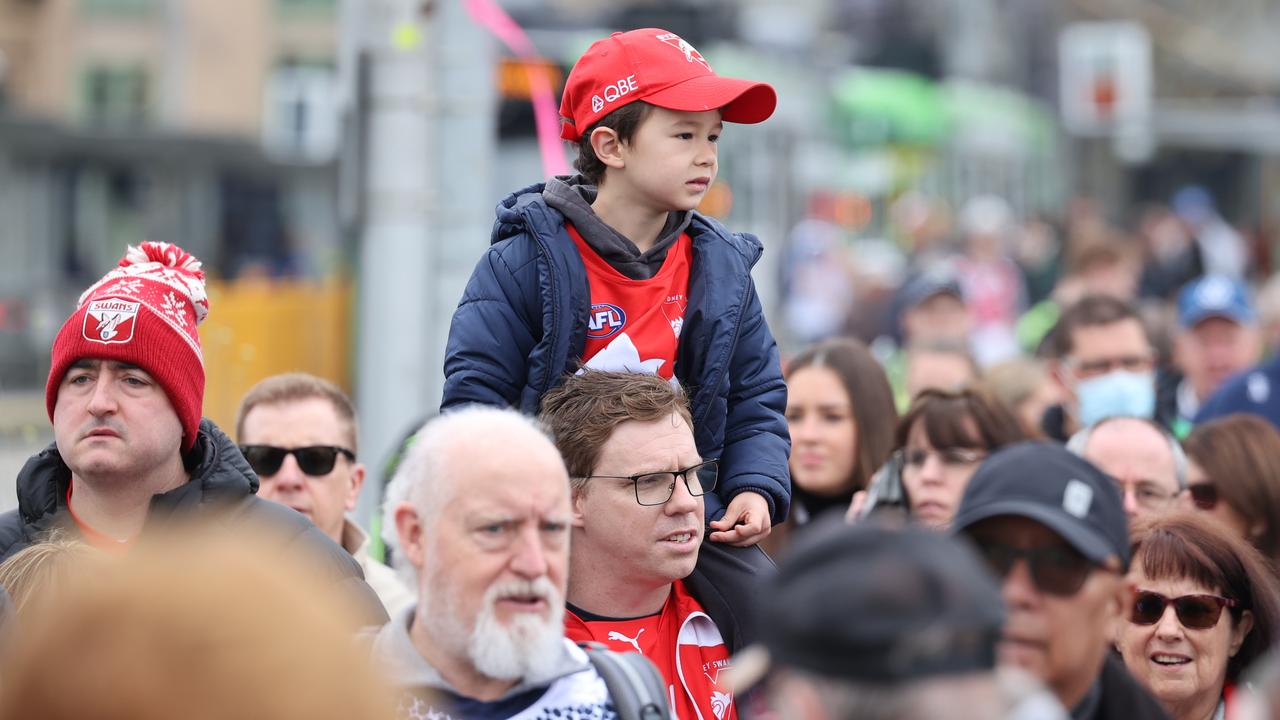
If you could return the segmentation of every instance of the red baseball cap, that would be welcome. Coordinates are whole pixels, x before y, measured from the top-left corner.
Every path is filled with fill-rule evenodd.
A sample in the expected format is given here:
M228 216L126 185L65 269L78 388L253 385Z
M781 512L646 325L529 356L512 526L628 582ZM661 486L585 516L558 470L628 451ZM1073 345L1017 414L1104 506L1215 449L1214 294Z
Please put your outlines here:
M564 122L560 136L567 141L578 141L584 132L609 113L633 101L641 100L666 109L696 112L721 109L724 122L761 123L773 113L777 102L775 89L765 83L717 76L700 52L676 34L655 27L618 33L593 43L573 67L567 80L560 109Z

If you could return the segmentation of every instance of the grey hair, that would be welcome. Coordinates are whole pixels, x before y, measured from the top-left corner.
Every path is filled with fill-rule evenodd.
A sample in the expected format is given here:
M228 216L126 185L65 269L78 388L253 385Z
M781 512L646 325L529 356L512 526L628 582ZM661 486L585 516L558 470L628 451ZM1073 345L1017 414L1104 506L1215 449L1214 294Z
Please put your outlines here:
M477 405L472 405L447 412L428 421L414 436L402 462L390 482L384 508L384 517L393 517L396 506L408 500L427 523L433 520L452 496L445 480L455 475L452 462L460 446L479 445L502 447L524 438L543 445L558 458L559 454L547 431L537 420L513 410Z

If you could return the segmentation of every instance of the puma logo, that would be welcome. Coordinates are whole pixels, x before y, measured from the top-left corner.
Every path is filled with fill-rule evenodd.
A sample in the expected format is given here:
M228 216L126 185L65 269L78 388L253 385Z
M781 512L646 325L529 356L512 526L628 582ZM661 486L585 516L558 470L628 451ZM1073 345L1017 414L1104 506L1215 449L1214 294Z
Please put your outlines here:
M641 628L634 638L629 637L617 631L610 631L606 639L613 641L625 642L633 646L638 654L642 652L638 644L638 640L646 628Z

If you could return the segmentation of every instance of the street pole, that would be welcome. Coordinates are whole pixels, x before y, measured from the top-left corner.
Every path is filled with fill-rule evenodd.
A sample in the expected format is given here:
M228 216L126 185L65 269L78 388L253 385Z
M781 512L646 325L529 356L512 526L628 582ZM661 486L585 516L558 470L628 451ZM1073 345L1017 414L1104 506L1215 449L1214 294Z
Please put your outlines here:
M360 142L361 148L343 155L363 166L343 173L352 179L342 204L359 240L356 389L362 460L370 470L356 510L356 520L367 528L381 500L383 466L403 436L438 409L443 382L442 368L449 321L472 265L487 242L491 160L496 139L493 104L493 45L471 24L457 1L343 0L341 52L344 93L359 132L347 134L347 142Z

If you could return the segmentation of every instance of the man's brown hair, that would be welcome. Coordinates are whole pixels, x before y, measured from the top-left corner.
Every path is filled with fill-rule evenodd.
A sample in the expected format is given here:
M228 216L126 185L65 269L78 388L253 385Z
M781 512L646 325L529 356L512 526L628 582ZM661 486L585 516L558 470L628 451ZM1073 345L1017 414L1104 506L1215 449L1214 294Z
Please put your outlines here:
M1106 295L1095 294L1086 296L1064 310L1046 341L1049 347L1051 357L1061 359L1070 355L1074 350L1074 333L1078 328L1106 326L1128 320L1136 320L1151 345L1150 333L1137 310L1131 303Z
M604 446L618 426L627 421L650 422L661 420L675 414L684 419L692 429L693 424L685 393L666 380L654 375L598 371L588 371L569 377L561 386L544 395L540 418L549 431L566 464L572 489L576 494L585 488L587 478L594 470Z
M340 420L345 424L351 451L357 452L356 410L350 398L339 388L327 380L305 373L286 373L265 378L252 387L241 400L236 419L236 439L243 443L243 430L245 418L254 407L295 402L312 399L326 400L332 405Z

